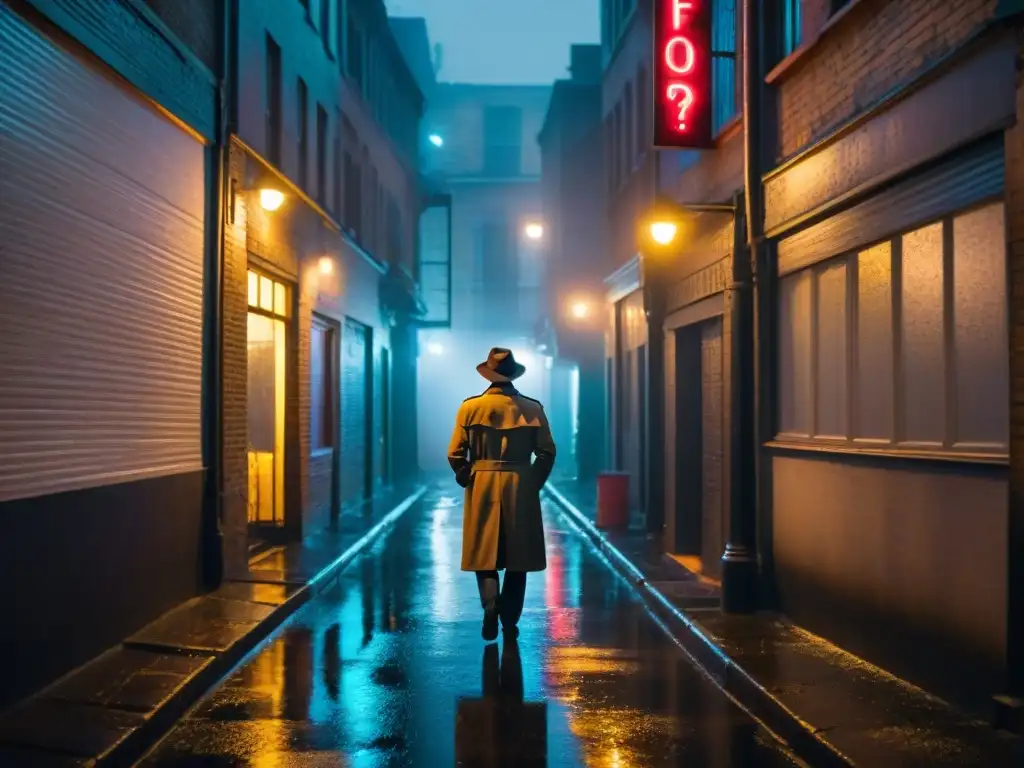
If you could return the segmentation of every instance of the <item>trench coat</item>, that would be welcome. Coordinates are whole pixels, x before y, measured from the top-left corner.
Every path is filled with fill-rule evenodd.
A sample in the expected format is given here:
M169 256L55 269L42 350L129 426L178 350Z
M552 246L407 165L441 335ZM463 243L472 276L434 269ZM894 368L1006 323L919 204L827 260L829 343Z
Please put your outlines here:
M544 570L547 566L540 498L540 491L552 471L556 451L549 424L541 402L522 396L510 383L490 386L482 395L466 399L459 408L447 456L459 484L465 488L461 569L465 571L508 570L530 572ZM504 531L504 545L499 553L499 533Z

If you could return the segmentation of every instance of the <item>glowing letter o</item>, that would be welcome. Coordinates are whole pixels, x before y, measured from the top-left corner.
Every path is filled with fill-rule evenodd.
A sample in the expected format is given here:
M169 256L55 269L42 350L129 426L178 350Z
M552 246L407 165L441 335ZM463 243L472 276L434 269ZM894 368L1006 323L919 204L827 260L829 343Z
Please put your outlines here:
M664 56L666 66L671 70L677 74L682 75L688 74L693 70L695 62L695 52L693 44L685 37L678 36L670 39L665 45ZM680 45L683 48L685 57L682 64L677 63L677 55L675 52Z

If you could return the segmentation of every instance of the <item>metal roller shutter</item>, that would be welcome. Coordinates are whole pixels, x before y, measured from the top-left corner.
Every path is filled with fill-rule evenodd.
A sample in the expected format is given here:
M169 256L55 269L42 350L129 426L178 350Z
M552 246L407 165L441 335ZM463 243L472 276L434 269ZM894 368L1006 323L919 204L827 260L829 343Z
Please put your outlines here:
M5 82L0 91L0 456L0 501L201 469L201 337L203 286L204 146L99 72L62 48L0 4L0 42Z
M346 504L362 501L366 496L369 449L369 420L373 417L367 407L368 393L368 382L369 328L359 323L346 318L343 333L341 441L342 442L341 475L342 502Z

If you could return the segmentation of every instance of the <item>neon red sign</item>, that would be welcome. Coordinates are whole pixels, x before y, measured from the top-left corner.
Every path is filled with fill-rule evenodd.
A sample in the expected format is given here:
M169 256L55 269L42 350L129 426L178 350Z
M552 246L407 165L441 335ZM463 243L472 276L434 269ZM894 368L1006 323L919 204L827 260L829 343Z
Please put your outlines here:
M710 26L710 7L712 0L655 0L654 47L654 144L659 147L680 148L709 148L712 144L712 104Z

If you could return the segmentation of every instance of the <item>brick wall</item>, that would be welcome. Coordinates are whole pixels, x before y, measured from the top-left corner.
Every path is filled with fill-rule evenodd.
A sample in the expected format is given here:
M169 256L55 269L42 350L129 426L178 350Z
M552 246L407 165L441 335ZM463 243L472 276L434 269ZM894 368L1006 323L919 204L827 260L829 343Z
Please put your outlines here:
M857 0L815 43L815 31L805 24L804 36L811 44L778 80L780 135L779 158L788 157L832 131L900 85L912 80L931 65L958 47L993 16L997 0ZM819 6L827 0L813 0L807 13L809 20L827 21Z
M216 4L207 0L143 0L211 72L217 72L220 68L217 58L220 42L218 38L220 33L217 23Z
M223 432L222 439L223 481L223 507L224 565L226 578L236 578L248 573L247 536L248 468L247 367L247 268L246 233L247 207L244 195L238 195L228 213L225 229L225 248L223 270L222 332L223 336L222 385ZM232 146L229 155L229 178L241 189L244 185L245 154Z

